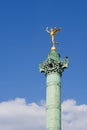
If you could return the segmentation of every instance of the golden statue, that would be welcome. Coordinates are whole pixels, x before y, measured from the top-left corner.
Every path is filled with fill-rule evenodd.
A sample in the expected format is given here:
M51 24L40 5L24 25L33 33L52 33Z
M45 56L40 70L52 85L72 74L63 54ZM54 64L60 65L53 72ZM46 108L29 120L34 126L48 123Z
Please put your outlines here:
M53 46L55 45L53 44L58 44L58 42L55 42L54 39L54 35L62 29L60 28L58 28L54 27L56 28L51 28L49 32L48 27L46 27L46 32L49 33L52 41Z

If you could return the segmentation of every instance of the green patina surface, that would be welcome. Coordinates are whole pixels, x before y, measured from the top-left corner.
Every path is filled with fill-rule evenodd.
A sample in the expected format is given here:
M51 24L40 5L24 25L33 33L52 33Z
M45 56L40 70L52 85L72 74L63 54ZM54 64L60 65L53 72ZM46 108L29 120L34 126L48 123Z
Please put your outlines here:
M67 57L63 60L60 59L60 54L55 50L51 50L49 54L48 55L47 59L39 65L40 72L41 72L45 73L46 77L46 130L61 130L61 82L60 80L63 70L68 67L68 59Z

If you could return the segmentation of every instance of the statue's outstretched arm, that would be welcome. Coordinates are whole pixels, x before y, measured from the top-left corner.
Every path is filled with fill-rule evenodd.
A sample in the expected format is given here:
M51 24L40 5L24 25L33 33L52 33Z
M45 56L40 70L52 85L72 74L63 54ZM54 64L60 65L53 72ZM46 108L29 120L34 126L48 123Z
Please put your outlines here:
M48 27L46 27L46 32L50 33L50 30L49 32Z

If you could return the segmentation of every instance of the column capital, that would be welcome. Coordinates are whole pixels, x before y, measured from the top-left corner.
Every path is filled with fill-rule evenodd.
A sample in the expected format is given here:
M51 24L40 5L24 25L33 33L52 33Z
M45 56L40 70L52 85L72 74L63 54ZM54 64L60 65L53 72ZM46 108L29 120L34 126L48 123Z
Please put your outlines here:
M55 51L52 50L48 55L47 59L39 65L40 72L42 72L46 74L46 75L50 73L55 72L60 73L58 74L62 75L62 73L64 70L64 69L68 67L68 57L64 57L66 58L63 60L60 59L60 54Z

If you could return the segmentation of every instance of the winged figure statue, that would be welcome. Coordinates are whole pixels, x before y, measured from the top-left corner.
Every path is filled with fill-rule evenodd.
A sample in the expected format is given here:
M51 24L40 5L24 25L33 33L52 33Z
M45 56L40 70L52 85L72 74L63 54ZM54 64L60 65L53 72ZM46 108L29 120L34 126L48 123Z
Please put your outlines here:
M61 29L62 28L58 28L54 27L56 28L51 28L49 32L48 27L46 27L46 32L49 33L52 41L53 45L59 42L55 42L54 39L54 35L60 31Z

